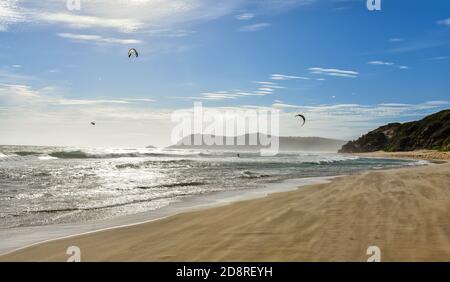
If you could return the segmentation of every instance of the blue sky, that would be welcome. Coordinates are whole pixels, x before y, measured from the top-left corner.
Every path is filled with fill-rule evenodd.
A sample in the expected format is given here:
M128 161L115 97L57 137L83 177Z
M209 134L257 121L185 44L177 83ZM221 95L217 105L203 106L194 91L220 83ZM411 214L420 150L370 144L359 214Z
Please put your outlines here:
M350 139L386 122L414 120L450 106L450 2L441 0L425 1L414 0L406 1L382 0L382 11L368 11L365 0L233 0L225 1L191 0L83 0L80 10L68 10L65 0L32 1L2 0L0 6L0 144L17 144L104 146L143 146L148 144L167 145L173 125L169 120L173 110L192 107L193 101L202 101L204 106L213 108L234 107L272 107L282 110L281 134L285 135L316 136ZM292 112L303 112L311 122L300 130L292 117ZM141 52L139 59L127 59L127 50L133 46ZM100 128L85 128L91 119L99 122Z

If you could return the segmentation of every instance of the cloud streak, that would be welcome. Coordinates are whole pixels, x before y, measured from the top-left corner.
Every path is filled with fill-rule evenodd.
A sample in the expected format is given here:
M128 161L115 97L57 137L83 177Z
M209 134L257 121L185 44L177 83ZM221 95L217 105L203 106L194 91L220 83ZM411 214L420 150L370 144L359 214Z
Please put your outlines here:
M219 91L205 92L200 94L200 96L180 97L172 97L172 98L192 100L214 100L218 101L223 100L235 100L241 98L252 96L263 96L275 94L276 90L280 89L284 89L285 87L274 81L254 81L251 83L257 84L257 88L254 90L244 90ZM289 76L278 74L274 75L270 75L269 77L271 80L275 80L282 81L280 80L300 79L304 79L303 77L293 76ZM275 79L273 78L275 75Z
M271 80L288 80L299 79L304 80L308 80L311 78L300 76L289 75L279 74L271 74L270 77Z
M0 96L8 96L11 98L36 98L40 97L39 93L31 88L30 86L26 85L14 84L10 84L0 83Z
M252 13L241 13L243 14L239 14L235 16L237 18L235 19L242 20L249 20L254 18L256 16Z
M53 24L65 24L72 28L79 29L92 28L96 27L103 28L110 28L115 29L121 32L127 33L136 31L143 27L143 23L130 19L108 18L104 18L92 16L86 16L67 13L38 13L34 15L34 18L40 21Z
M439 110L444 109L450 105L450 101L428 101L423 103L417 104L391 103L382 103L374 105L350 104L342 104L324 105L310 106L280 103L275 103L271 106L278 109L295 110L300 110L305 113L314 114L312 113L318 114L338 116L344 116L350 119L358 117L362 119L368 118L372 119L379 118L397 118L401 116L405 117L426 114Z
M359 76L359 72L347 70L342 70L333 68L329 68L313 67L314 68L309 68L310 73L313 74L342 77L351 78L356 78Z
M239 27L239 31L244 32L254 32L259 31L266 28L270 27L273 24L269 23L257 23L255 24L247 25L240 28Z
M402 70L406 70L410 68L409 67L404 65L398 65L392 62L376 61L371 61L367 63L371 65L388 66L396 66L400 69Z
M438 21L438 24L443 25L450 26L450 18L449 18L447 19L446 19Z
M37 89L27 84L18 84L0 83L0 98L9 105L28 105L51 106L83 106L107 104L138 105L145 103L150 103L157 102L153 99L145 98L119 98L111 99L107 98L87 99L81 98L73 99L57 96L56 88L52 86L47 86Z
M18 6L18 1L16 0L2 0L0 3L0 32L3 32L8 30L8 26L16 23L25 21L25 17L22 15L20 10Z
M375 65L380 65L391 66L395 64L391 62L377 61L372 61L368 62L368 64Z
M58 25L74 29L109 29L123 33L140 32L149 32L156 30L177 28L182 25L203 22L217 19L241 11L255 10L259 13L277 12L289 10L315 2L314 0L287 0L283 1L273 0L260 0L256 1L236 0L221 1L207 0L158 0L154 1L146 0L102 0L82 1L81 11L71 11L65 6L66 1L56 0L37 1L33 0L1 0L0 5L0 30L6 31L8 26L22 22L29 22L35 24L47 24ZM241 28L245 31L256 31L271 25L268 23L258 23ZM235 15L236 19L243 21L253 19L255 15L251 12L245 12Z
M88 42L100 43L109 44L117 44L126 45L139 44L143 43L141 40L131 39L110 38L97 35L75 34L71 33L61 33L57 34L59 37L73 40L77 41Z
M390 37L389 42L394 43L402 42L405 40L402 38L391 38Z

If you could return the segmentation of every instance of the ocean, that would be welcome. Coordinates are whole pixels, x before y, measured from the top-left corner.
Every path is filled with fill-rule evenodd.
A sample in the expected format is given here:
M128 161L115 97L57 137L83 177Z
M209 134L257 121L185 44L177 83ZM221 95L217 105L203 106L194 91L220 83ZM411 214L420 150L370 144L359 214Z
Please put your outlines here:
M264 193L280 191L287 186L293 188L307 180L352 174L362 171L401 167L426 164L424 161L381 159L367 158L332 153L300 152L284 152L272 157L263 157L257 152L241 152L223 151L154 149L140 148L90 148L11 146L0 146L0 238L4 239L12 234L20 235L20 230L44 232L46 227L88 225L92 222L96 223L84 231L106 226L97 223L116 219L121 219L136 215L141 219L152 218L141 215L156 215L172 207L176 208L193 206L212 196L217 200L224 196L238 199L259 191Z

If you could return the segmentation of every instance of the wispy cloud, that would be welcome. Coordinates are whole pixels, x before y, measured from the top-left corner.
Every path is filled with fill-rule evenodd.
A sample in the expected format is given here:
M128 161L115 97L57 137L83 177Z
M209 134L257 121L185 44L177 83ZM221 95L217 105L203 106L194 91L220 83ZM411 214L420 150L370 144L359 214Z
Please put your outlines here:
M278 83L266 81L255 81L253 82L258 84L265 85L275 85Z
M113 98L115 99L105 98L88 99L80 98L72 99L63 97L57 94L58 92L56 87L52 86L48 86L37 88L31 86L27 84L16 84L0 83L0 98L8 104L22 104L22 103L45 106L55 105L58 106L83 106L107 104L130 104L136 105L144 103L151 103L157 100L146 98Z
M443 25L445 25L450 26L450 18L448 19L446 19L438 21L438 24Z
M271 81L255 81L251 82L258 85L255 90L246 90L216 91L201 93L201 96L181 97L172 97L176 98L194 100L234 100L245 97L250 96L263 96L275 94L277 90L281 89L285 89L286 87L279 84L284 81L295 80L310 80L310 78L302 76L279 74L272 74L268 76Z
M290 104L284 103L280 101L274 101L276 102L272 104L272 107L276 108L287 109L291 108L292 109L298 109L303 107L305 106Z
M161 1L139 0L106 0L82 1L82 10L70 12L65 5L66 1L56 0L41 1L21 0L1 0L0 5L0 30L6 31L8 26L21 22L29 22L35 24L44 24L61 25L67 28L78 29L110 29L121 32L148 32L154 30L177 28L182 25L207 21L234 14L238 11L246 11L250 8L256 10L260 13L277 12L292 9L315 2L314 0L270 0L248 1L241 0L223 1L197 0L167 0ZM271 25L267 23L261 23L242 28L244 31L256 31ZM235 16L239 20L249 20L255 17L253 12L245 12ZM187 34L183 32L174 34Z
M211 91L202 93L198 96L180 97L173 97L171 98L190 100L217 100L215 101L224 100L234 100L247 97L254 96L263 96L275 94L276 90L285 88L285 86L279 85L279 82L269 81L255 81L251 82L257 85L256 89L252 90L231 90ZM283 76L283 79L273 79L276 80L300 79L302 77L292 76L276 75L276 77ZM270 75L271 80L274 75Z
M50 105L73 106L83 106L96 105L107 104L130 105L138 105L144 103L152 103L157 101L153 99L139 98L125 98L109 99L105 98L91 99L77 99L59 98L47 97L42 101Z
M405 40L402 38L391 38L390 37L389 42L395 43L402 42Z
M195 33L195 31L190 30L186 29L172 28L152 28L152 29L142 32L151 36L168 37L173 37L171 38L178 37L185 37L191 35Z
M410 68L409 67L404 65L397 65L397 64L392 62L376 61L371 61L367 63L371 65L388 66L392 66L397 67L402 70L406 70Z
M308 80L311 78L300 76L291 75L277 74L271 74L270 77L271 80L290 80L297 79Z
M64 38L70 39L78 41L89 42L99 43L112 44L117 44L126 45L135 44L139 44L144 43L140 40L132 39L127 39L113 38L103 37L99 35L76 34L71 33L59 33L58 36Z
M270 27L273 24L269 23L256 23L258 24L253 24L244 26L240 28L239 27L239 31L244 32L254 32L259 31L266 28Z
M78 29L99 27L102 28L111 28L126 33L130 32L134 32L138 30L143 27L143 23L132 19L105 18L92 16L88 16L66 13L36 13L33 17L39 21L55 24L65 24L70 27Z
M427 59L427 60L432 61L441 61L445 60L450 59L450 57L448 56L439 56L435 57L432 57Z
M138 102L142 102L142 99L68 99L63 98L59 99L50 99L46 101L49 104L59 105L66 106L86 106L90 105L109 104L135 104ZM150 100L144 99L147 103Z
M352 78L356 78L359 76L359 72L347 70L342 70L333 68L329 68L313 67L314 68L309 68L310 73L313 74L325 75L332 76L343 77Z
M192 100L212 100L216 101L227 100L234 100L248 96L262 96L266 95L271 94L271 92L267 92L259 93L259 91L243 91L238 90L234 91L226 91L208 92L202 93L198 96L181 96L169 97L173 99Z
M253 83L255 83L260 85L261 87L258 89L262 89L262 88L274 90L275 89L283 89L286 87L279 85L280 84L273 82L261 81L257 81Z
M0 32L8 30L8 26L12 24L20 22L25 21L25 17L22 15L20 10L18 6L18 1L16 0L4 0L0 1Z
M35 98L40 97L38 91L33 90L30 86L26 85L14 84L10 84L0 83L0 96L8 96L11 98Z
M254 18L256 16L252 13L241 13L243 14L239 14L235 16L237 18L235 19L242 20L249 20Z
M157 101L155 99L139 98L128 98L123 100L126 100L124 101L139 102L145 102L152 103Z
M377 61L372 61L368 62L368 64L375 65L380 65L391 66L395 64L391 62Z
M386 51L388 52L386 53L402 53L415 52L421 50L430 49L438 47L446 44L445 40L440 39L436 40L435 39L431 40L424 40L411 42L407 44L401 44L403 45Z
M192 97L175 97L173 98L178 98L192 100L217 100L215 101L224 100L234 100L240 98L242 98L248 96L263 96L267 95L272 94L272 89L269 90L271 91L264 91L260 90L252 91L242 91L238 90L234 91L225 91L209 92L203 93L202 92L200 96Z
M34 76L23 74L15 70L18 68L14 68L14 70L10 68L1 68L0 66L0 81L4 83L17 84L21 84L30 81L32 81L38 79Z
M427 113L445 108L445 107L450 105L450 101L428 101L423 103L417 104L391 103L382 103L374 105L350 104L340 104L324 105L310 106L280 103L274 103L271 107L282 109L291 109L300 110L303 112L312 114L313 113L328 115L345 116L349 118L367 117L368 118L394 117L403 116L412 116Z
M131 104L131 102L124 100L117 100L97 99L99 100L93 99L56 99L49 102L52 104L54 104L68 106L92 105L103 104Z
M209 100L220 100L235 99L241 95L230 93L222 93L218 92L220 93L202 93L200 99Z
M82 29L111 29L121 32L132 32L172 27L181 23L215 19L230 13L235 9L242 5L242 1L232 1L220 4L202 0L172 0L158 1L136 0L129 1L119 0L108 0L82 1L82 10L73 12L68 10L64 1L1 0L0 5L0 30L6 30L9 25L21 22L31 22L35 24L43 24L62 25L69 28Z
M95 1L82 1L82 10L74 12L68 11L65 4L55 5L46 1L32 1L35 3L27 3L25 12L24 14L33 22L45 24L56 24L75 29L110 29L124 33L139 32L164 29L175 26L180 23L214 19L230 13L236 7L235 3L216 5L210 5L209 1L197 0L174 0L158 1L136 0L131 1L117 0L99 0Z

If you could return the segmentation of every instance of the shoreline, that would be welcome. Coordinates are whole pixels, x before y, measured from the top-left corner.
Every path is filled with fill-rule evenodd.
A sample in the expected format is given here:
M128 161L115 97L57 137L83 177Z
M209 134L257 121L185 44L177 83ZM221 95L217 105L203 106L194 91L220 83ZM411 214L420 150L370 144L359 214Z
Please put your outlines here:
M348 185L353 180L383 174L400 182L398 175L415 169L417 174L429 174L431 166L417 167L371 171L334 179L331 183L310 185L288 192L270 193L266 197L230 203L221 206L183 212L144 223L136 223L126 227L116 227L101 231L95 231L82 235L76 235L63 239L56 239L27 246L0 256L0 261L64 261L66 257L64 247L72 245L80 246L86 261L97 261L101 260L114 261L168 261L178 260L185 261L200 260L215 261L232 260L281 261L300 260L305 261L362 260L365 256L365 249L360 254L347 257L343 251L328 255L320 255L322 251L314 252L315 241L321 241L331 239L319 234L302 248L294 244L298 251L309 251L310 255L291 254L274 256L270 251L277 253L280 246L273 248L269 247L278 244L273 242L266 242L265 237L269 236L274 241L281 241L288 245L295 242L296 233L306 233L302 228L288 228L276 236L270 236L270 229L277 228L280 223L270 220L271 225L264 225L264 220L258 213L287 213L290 208L283 208L284 204L302 209L298 205L308 204L312 210L305 209L299 214L305 217L309 213L318 221L324 221L322 212L314 206L314 202L304 202L306 198L322 193L327 197L326 189L337 189L335 196L342 196L344 201L349 199L348 190L356 190ZM247 244L243 244L234 237L241 237L238 226L249 229L248 224L242 225L243 221L250 221L255 226L263 224L265 231L253 230L243 237L249 237ZM323 224L331 224L326 220L319 225L310 219L300 222L298 218L286 215L282 222L290 220L309 229L319 230ZM213 232L209 229L223 221L225 233L231 238L216 238L216 232L220 232L221 228ZM448 185L448 163L437 166L441 174L439 178L446 177L443 183ZM362 213L357 209L365 209L363 204L346 217L343 222L359 220L353 215ZM450 260L450 250L446 250L445 255L432 258L429 260ZM142 248L147 250L137 255L129 249ZM342 232L338 225L335 229L327 230L330 234ZM203 248L199 247L199 242L208 242L214 240ZM105 242L105 246L95 246L99 240ZM264 240L259 249L253 244ZM388 157L379 153L370 157ZM357 241L353 233L348 240ZM189 247L184 241L197 243ZM246 219L240 219L241 214L246 214ZM165 247L153 246L158 242ZM197 231L199 225L205 233ZM292 196L301 202L291 201ZM175 220L180 226L172 225ZM175 235L182 229L181 236ZM375 180L371 186L378 186ZM321 196L316 199L320 204ZM249 252L240 251L241 247ZM345 210L345 205L338 208ZM87 255L83 250L90 250ZM270 208L260 209L268 205ZM445 233L445 239L450 234ZM368 185L368 181L361 181ZM333 238L335 242L340 238ZM199 241L198 236L204 240ZM148 240L149 235L153 240ZM418 258L408 257L413 260Z
M279 183L273 183L254 190L244 190L213 192L207 195L199 195L187 197L180 201L172 203L159 209L121 217L69 224L60 224L36 226L18 227L4 230L7 232L0 233L0 257L37 245L68 238L99 232L149 223L169 217L188 212L205 210L235 203L242 202L265 197L275 193L282 193L296 190L304 186L326 183L332 179L340 176L324 176L293 179L289 179ZM13 242L8 243L8 239L14 238L16 240L24 232L26 236L18 239L23 242L20 245ZM31 233L35 234L30 238L29 234Z
M379 151L367 153L344 153L344 155L352 155L364 157L382 158L403 159L420 160L433 161L439 163L443 162L446 163L450 162L450 152L442 152L431 150L416 150L418 151L395 152L391 152Z

